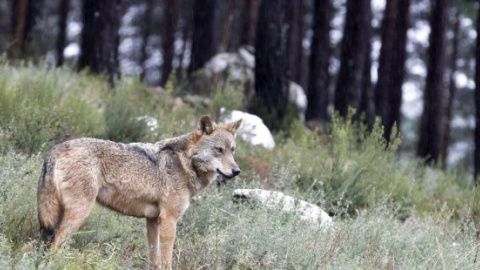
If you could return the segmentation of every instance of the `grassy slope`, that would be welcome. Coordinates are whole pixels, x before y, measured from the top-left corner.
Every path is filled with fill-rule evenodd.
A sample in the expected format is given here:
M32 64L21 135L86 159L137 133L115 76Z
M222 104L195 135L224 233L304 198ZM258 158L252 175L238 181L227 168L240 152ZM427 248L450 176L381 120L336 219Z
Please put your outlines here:
M288 131L289 137L277 135L277 148L271 152L239 142L238 160L243 170L242 176L219 189L213 186L196 198L180 223L174 255L174 268L181 269L419 269L480 269L479 245L475 238L479 225L479 200L469 181L461 173L444 173L434 169L426 169L416 160L400 160L395 153L398 141L385 150L379 125L372 134L366 136L362 128L335 118L330 131L319 137L304 131L299 122ZM236 104L237 100L229 100L218 94L210 108L195 108L178 102L171 93L176 92L173 86L164 93L156 93L134 80L118 82L117 91L110 91L101 79L64 70L53 70L46 68L2 66L0 72L0 227L0 269L60 268L79 269L91 268L128 269L144 267L146 250L144 220L121 216L99 207L95 209L64 251L52 257L40 243L36 215L36 182L40 173L42 153L56 141L75 136L91 136L126 141L151 141L190 131L198 116L226 104ZM233 202L231 195L235 188L266 188L279 190L314 203L335 214L333 230L320 230L298 220L294 215ZM144 123L134 120L141 115L151 115L159 120L159 127L153 133L147 130ZM235 97L230 91L226 96Z

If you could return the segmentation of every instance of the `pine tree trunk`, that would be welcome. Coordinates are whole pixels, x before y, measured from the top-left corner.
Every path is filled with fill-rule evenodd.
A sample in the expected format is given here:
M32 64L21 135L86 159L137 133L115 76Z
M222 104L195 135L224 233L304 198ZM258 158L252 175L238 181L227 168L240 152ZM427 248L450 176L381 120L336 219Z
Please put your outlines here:
M34 25L37 18L40 13L40 9L43 3L43 0L14 0L11 4L11 10L13 14L11 22L11 29L15 44L13 54L14 58L22 58L25 54L26 49L29 42L31 38L31 33Z
M287 59L286 68L286 75L288 80L293 80L294 78L293 72L301 67L295 66L298 54L297 51L299 48L297 47L298 43L297 39L301 38L299 34L298 24L297 24L300 8L301 1L284 1L284 5L283 9L285 18L283 24L283 29L285 29L286 35L286 55Z
M27 16L28 0L18 0L15 12L17 20L16 21L15 34L15 38L17 46L16 55L20 59L23 55L25 47L25 41L27 33L26 24Z
M479 176L480 174L480 35L477 35L476 44L475 57L476 61L475 72L475 82L476 86L475 91L475 104L476 112L475 116L476 120L476 124L474 138L475 145L474 156L474 181L477 188L480 184ZM480 32L480 9L479 7L476 29L478 34ZM480 0L478 2L480 5Z
M420 124L420 135L417 152L419 157L425 158L426 162L430 164L437 162L439 158L441 149L442 117L443 89L444 61L445 51L444 47L445 41L445 26L447 17L446 15L448 0L437 0L432 7L432 13L430 22L431 30L429 41L427 72L426 84L424 94L424 109Z
M298 38L296 38L296 60L292 66L296 67L293 71L292 75L292 79L300 85L305 89L309 88L308 87L308 73L309 63L306 56L304 52L303 44L303 40L305 36L307 27L304 19L306 12L306 5L305 0L298 0L299 10L299 14L296 21L297 27L297 32Z
M256 61L255 76L255 97L249 109L249 111L261 117L269 128L276 130L282 129L287 111L288 92L285 65L287 61L285 53L285 38L282 34L282 18L278 15L282 13L283 1L261 1L259 8L257 26L257 32L255 40L255 57Z
M364 62L364 66L362 67L363 73L361 83L361 94L359 106L358 110L354 116L354 120L361 120L367 127L369 131L373 128L374 120L373 103L372 82L371 75L372 59L370 54L372 47L370 41L367 45L365 58ZM372 34L372 28L367 26L365 36L366 40L371 40ZM367 13L365 13L366 20L370 21L372 17L371 9L368 9Z
M56 65L58 66L62 66L64 62L64 56L63 52L66 46L67 30L67 21L69 10L70 4L70 0L61 0L60 3L58 10L59 16L59 23L58 21L59 30L56 43L56 47L57 61Z
M459 41L461 17L461 13L458 9L455 12L455 19L453 29L452 51L449 60L449 89L448 94L446 99L445 118L443 130L442 149L442 157L443 165L446 165L447 152L450 141L450 129L451 131L450 123L452 118L453 108L453 103L455 99L456 93L455 74L458 68L457 63L459 45Z
M407 53L406 49L407 43L407 34L409 26L410 0L401 0L398 4L398 12L396 18L392 60L390 64L392 65L391 70L391 78L388 97L389 111L389 121L385 127L384 137L389 143L392 130L394 125L396 125L398 130L400 129L401 119L402 89L405 76L405 64L407 57Z
M389 125L391 117L390 115L389 96L392 74L392 65L394 50L395 28L397 15L398 3L399 0L386 1L386 5L382 22L381 35L381 47L379 59L378 78L375 90L375 111L377 116L381 117L382 124L384 127Z
M191 61L187 72L190 74L196 70L203 67L206 62L214 55L216 50L215 47L214 24L216 0L194 1L193 24L192 49L191 50Z
M305 120L309 121L313 120L321 122L327 122L329 118L328 115L329 87L330 76L329 75L329 59L331 54L330 37L330 24L332 9L330 0L316 0L314 8L313 35L312 40L310 62L310 73L308 83L307 95L308 103Z
M154 7L154 0L146 0L146 6L144 14L144 23L142 27L142 44L140 54L140 58L139 62L142 67L142 71L140 75L140 79L143 81L145 78L147 71L147 67L146 62L148 59L148 53L147 49L148 47L148 43L152 30L153 27L152 23Z
M366 36L368 27L371 27L370 21L368 20L369 16L365 16L371 8L369 0L347 0L347 5L346 18L344 30L344 34L341 46L341 54L340 59L341 63L334 100L335 110L337 110L342 117L346 117L348 113L348 108L351 107L358 109L360 104L361 94L361 86L363 73L364 63L368 54L367 46L370 41Z
M165 18L165 32L162 40L163 42L163 61L161 75L161 80L160 85L164 87L169 78L170 73L172 69L172 63L174 55L174 47L176 26L178 14L177 5L178 7L178 0L167 0L167 10Z
M118 53L119 36L118 32L120 21L120 0L113 1L101 0L83 0L83 26L81 44L81 53L78 64L79 69L83 69L88 67L91 72L98 74L104 72L108 75L108 79L111 85L113 85L114 77L119 74Z
M242 23L242 31L240 39L241 45L249 45L253 46L255 37L256 28L256 24L258 9L258 0L245 0L242 18L243 22Z

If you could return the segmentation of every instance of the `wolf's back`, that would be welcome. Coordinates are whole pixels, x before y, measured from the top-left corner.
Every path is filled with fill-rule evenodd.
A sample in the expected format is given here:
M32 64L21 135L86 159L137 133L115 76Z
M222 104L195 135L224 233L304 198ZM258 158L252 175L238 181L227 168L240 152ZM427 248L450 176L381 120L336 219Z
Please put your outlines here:
M44 238L53 238L57 226L61 218L62 211L59 194L56 184L54 182L54 173L55 161L51 152L45 157L41 175L38 182L37 196L38 208L38 215L41 232Z

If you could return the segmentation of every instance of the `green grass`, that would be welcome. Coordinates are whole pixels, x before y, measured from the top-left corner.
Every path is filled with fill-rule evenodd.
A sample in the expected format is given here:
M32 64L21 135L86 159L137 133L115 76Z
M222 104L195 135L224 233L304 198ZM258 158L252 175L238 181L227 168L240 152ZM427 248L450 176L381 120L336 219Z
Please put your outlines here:
M370 134L360 124L334 117L332 124L323 133L306 131L301 122L295 122L290 129L275 135L277 147L272 151L249 145L239 139L237 158L243 174L220 189L214 185L192 200L191 205L180 222L174 252L174 269L479 269L480 192L472 186L470 177L464 173L425 167L421 161L408 157L400 158L397 152L402 137L394 137L388 148L382 138L382 128L377 124ZM123 216L96 206L79 231L60 254L52 255L39 239L36 203L36 187L43 155L53 143L74 137L90 136L121 141L153 141L185 133L193 129L198 117L209 112L216 116L219 107L227 105L239 108L241 97L227 87L214 95L210 108L196 108L178 101L180 92L172 82L166 92L157 93L134 78L118 81L116 89L110 89L101 77L93 77L63 69L43 67L2 65L0 72L0 269L132 269L145 267L147 251L144 220ZM333 228L324 230L299 220L296 215L233 201L232 193L235 188L264 188L280 191L316 204L335 215ZM136 117L144 115L155 117L160 125L152 132Z

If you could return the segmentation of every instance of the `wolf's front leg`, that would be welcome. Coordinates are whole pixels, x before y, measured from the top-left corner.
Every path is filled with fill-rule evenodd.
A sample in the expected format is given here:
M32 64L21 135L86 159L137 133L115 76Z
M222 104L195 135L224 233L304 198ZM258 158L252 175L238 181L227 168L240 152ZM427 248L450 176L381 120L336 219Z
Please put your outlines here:
M160 252L159 231L159 223L157 218L147 218L146 220L147 232L148 246L149 252L149 269L158 269L158 268L160 264Z
M160 237L161 249L162 267L168 269L171 265L174 241L175 241L176 233L177 219L173 217L167 216L161 216L159 221Z

